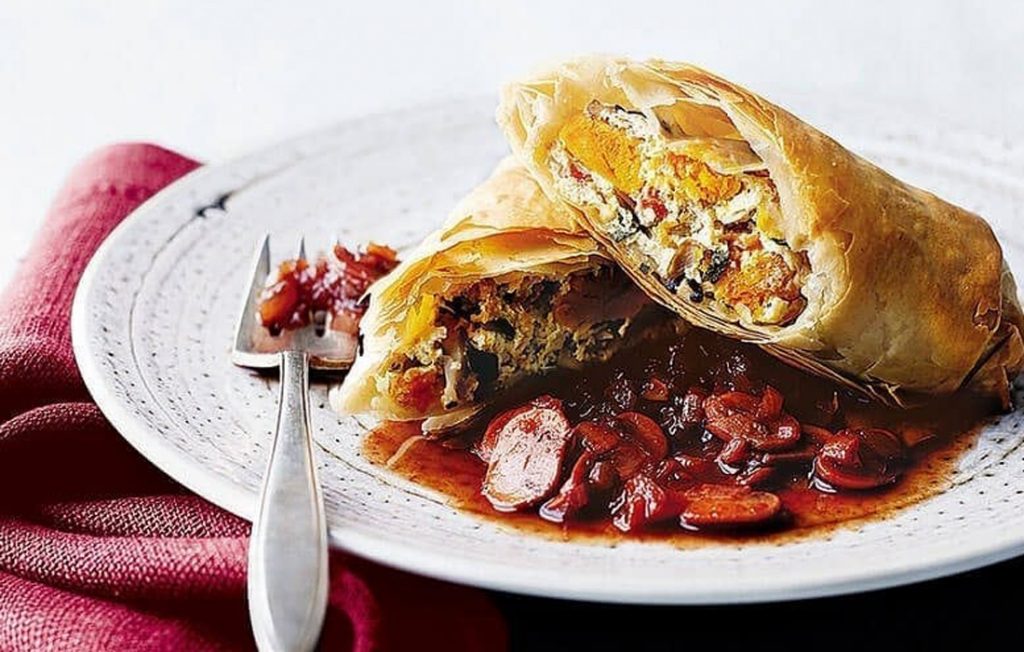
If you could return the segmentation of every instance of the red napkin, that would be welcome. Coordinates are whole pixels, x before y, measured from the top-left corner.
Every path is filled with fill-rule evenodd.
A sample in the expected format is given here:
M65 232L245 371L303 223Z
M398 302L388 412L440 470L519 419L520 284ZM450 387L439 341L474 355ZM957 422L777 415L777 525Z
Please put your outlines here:
M154 468L123 441L91 401L74 363L69 334L70 305L78 279L95 249L118 222L153 193L199 164L153 145L131 144L110 147L91 156L72 173L12 283L0 298L0 649L153 650L224 650L252 648L244 597L248 524L191 494ZM504 650L505 628L500 615L484 593L405 574L341 554L333 554L329 611L322 641L323 649L360 650L395 649Z

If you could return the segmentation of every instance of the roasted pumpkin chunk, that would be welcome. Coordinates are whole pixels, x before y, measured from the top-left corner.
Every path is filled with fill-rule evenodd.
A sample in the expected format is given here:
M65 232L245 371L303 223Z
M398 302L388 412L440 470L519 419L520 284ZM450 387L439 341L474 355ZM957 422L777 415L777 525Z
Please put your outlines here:
M638 149L639 142L623 131L587 114L582 114L574 117L565 124L560 132L559 137L569 153L589 170L602 176L614 185L617 189L630 194L638 192L643 184L640 176L641 158Z

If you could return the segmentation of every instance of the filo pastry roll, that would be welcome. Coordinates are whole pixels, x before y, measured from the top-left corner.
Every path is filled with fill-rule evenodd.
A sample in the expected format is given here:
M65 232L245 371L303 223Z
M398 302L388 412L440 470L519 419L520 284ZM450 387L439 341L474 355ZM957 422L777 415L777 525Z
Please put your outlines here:
M586 227L649 294L694 324L759 345L789 363L865 391L893 404L905 404L965 386L1008 403L1008 381L1022 368L1021 315L1014 282L992 230L982 218L897 179L784 110L745 89L692 65L662 61L636 62L619 58L589 57L563 63L504 89L497 117L513 149L550 195L575 209Z
M371 288L369 307L361 322L361 351L343 384L331 392L332 407L344 413L364 413L391 420L425 419L424 430L443 430L473 415L493 397L527 377L559 367L572 367L607 359L626 342L631 330L650 313L666 316L603 252L595 240L580 226L569 210L550 201L523 167L509 159L501 163L491 177L458 204L443 227L428 237L401 265Z

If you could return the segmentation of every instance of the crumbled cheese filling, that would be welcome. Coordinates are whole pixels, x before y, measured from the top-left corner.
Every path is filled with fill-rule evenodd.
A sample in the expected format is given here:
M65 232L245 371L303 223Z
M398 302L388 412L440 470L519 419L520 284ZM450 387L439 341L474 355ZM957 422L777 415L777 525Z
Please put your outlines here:
M731 174L719 172L703 159L679 153L655 119L617 107L592 103L584 113L568 121L549 153L548 163L558 193L572 204L597 210L599 226L639 263L640 269L656 276L664 286L697 302L707 301L721 316L747 324L780 325L793 321L807 304L800 291L810 268L805 257L788 246L778 228L780 210L776 188L764 170L748 170Z
M439 302L435 315L435 325L422 339L394 356L388 369L390 394L403 404L424 411L431 405L450 410L509 387L524 377L545 372L557 367L571 367L607 359L619 348L630 324L648 301L621 271L608 264L593 270L576 272L558 280L526 275L510 282L481 281L463 290L459 295Z

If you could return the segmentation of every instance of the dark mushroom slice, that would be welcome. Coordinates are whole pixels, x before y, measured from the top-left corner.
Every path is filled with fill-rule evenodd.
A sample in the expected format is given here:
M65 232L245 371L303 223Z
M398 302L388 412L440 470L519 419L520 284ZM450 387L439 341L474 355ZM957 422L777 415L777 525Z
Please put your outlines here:
M490 460L483 482L482 493L497 510L504 511L515 511L538 503L553 493L561 476L563 461L570 444L571 427L562 410L561 401L545 396L534 400L525 410L518 411L495 430L493 448L490 453Z
M738 485L750 487L755 487L765 485L774 479L776 474L776 468L769 466L754 466L748 468L736 477L735 481Z
M702 484L688 490L683 494L687 502L680 516L680 522L686 528L717 528L746 527L769 522L781 513L782 503L778 496L768 492L752 490L749 486L734 486L714 484Z
M750 441L741 437L737 437L727 441L717 457L718 462L729 467L737 468L746 461L750 453Z
M580 444L588 451L597 455L601 455L608 452L621 442L621 435L607 424L595 421L585 421L575 426L574 434Z
M655 460L659 460L665 457L669 450L668 441L660 425L651 418L640 412L625 412L615 416L615 422L626 437L643 448L646 453Z
M630 532L649 524L665 521L677 517L682 506L675 493L667 490L648 475L637 474L626 481L620 494L612 504L612 523L619 531Z
M557 494L542 504L539 511L541 518L556 523L561 523L583 510L590 503L590 495L588 483L591 468L595 459L595 455L586 450L574 463L568 477L559 490Z
M828 491L837 489L854 490L869 490L895 483L903 469L905 453L903 445L897 436L886 430L878 428L845 429L838 432L825 442L813 463L814 477L819 488Z
M757 451L776 451L790 449L799 442L801 435L800 425L793 417L782 412L782 396L769 386L760 398L744 392L732 391L714 395L705 400L703 405L706 415L705 428L715 436L727 442L736 438L746 439Z

